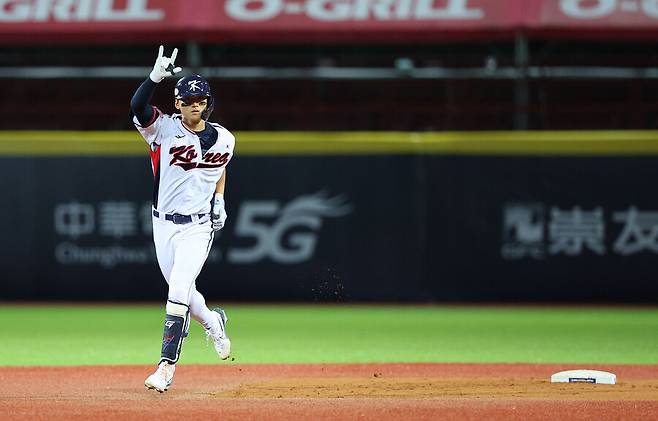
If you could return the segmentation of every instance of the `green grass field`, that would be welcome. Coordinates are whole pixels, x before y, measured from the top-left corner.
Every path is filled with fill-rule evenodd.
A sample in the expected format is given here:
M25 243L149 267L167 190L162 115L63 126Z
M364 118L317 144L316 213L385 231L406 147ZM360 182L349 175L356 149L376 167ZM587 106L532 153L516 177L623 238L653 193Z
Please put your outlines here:
M497 307L325 305L240 305L225 305L229 318L229 333L233 343L234 363L339 363L372 362L456 362L485 363L498 362L658 364L658 309L599 308ZM0 348L0 366L40 365L151 364L158 361L162 333L163 307L154 305L72 305L4 305L0 309L0 322L3 344ZM203 329L194 321L181 356L181 363L218 363L212 344L207 346Z

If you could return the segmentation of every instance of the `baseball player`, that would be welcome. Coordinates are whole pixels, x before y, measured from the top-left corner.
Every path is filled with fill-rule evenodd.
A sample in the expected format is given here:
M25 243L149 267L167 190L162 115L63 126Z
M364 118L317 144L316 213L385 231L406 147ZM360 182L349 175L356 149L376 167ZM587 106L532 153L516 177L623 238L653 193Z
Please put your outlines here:
M186 76L178 80L174 89L175 107L181 114L167 115L149 103L158 83L182 70L174 65L178 50L174 49L171 57L164 56L164 47L160 46L155 64L147 79L140 85L130 101L134 124L149 146L154 179L152 219L154 241L158 263L168 285L168 292L160 361L155 372L145 380L145 387L163 393L171 384L183 342L187 334L191 317L202 325L211 339L220 358L227 359L230 354L231 343L226 333L227 316L222 309L209 310L202 294L198 292L195 281L210 251L215 232L223 227L227 217L225 209L224 192L226 181L226 167L233 155L235 138L226 128L207 120L213 109L214 99L207 81L199 75Z

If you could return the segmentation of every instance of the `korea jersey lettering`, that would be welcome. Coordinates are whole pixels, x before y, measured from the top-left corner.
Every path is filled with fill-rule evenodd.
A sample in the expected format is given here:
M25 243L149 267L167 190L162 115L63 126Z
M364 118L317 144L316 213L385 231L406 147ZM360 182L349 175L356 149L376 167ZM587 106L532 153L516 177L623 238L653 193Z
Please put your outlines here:
M211 200L214 194L216 185L233 155L235 138L227 129L218 124L207 122L218 131L217 142L203 155L199 137L184 125L180 114L166 115L154 106L154 117L149 124L141 126L135 116L133 121L137 129L149 145L154 179L153 208L167 214L175 214L190 215L211 212Z

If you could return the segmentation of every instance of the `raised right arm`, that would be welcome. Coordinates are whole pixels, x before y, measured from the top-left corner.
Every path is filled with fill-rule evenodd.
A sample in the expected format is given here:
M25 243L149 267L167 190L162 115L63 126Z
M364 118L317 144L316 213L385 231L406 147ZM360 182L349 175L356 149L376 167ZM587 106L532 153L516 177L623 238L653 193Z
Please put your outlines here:
M132 112L139 122L143 127L147 126L149 122L151 122L155 112L153 106L150 105L151 100L157 84L148 77L137 89L132 98L130 104Z

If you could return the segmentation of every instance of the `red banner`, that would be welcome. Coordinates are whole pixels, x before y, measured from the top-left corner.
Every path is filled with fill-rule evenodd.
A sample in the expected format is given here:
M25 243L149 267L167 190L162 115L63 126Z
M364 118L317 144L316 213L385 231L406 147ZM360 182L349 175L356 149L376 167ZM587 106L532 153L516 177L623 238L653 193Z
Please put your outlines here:
M658 33L658 0L544 0L535 2L529 1L525 12L524 27L528 36L583 38L592 38L604 41L612 41L627 38L655 41Z
M474 39L509 38L520 31L530 35L553 36L592 36L607 40L612 35L630 35L652 39L658 29L658 0L223 0L172 1L162 0L0 0L0 43L87 42L155 42L196 40L221 43L234 42L435 42Z
M527 23L531 26L540 27L560 27L581 28L586 27L592 29L606 30L611 29L623 29L632 30L643 29L654 30L658 28L658 0L558 0L554 1L529 2L535 10L530 10L527 16ZM536 9L540 10L538 15L534 15Z

